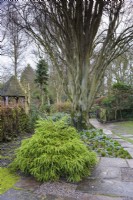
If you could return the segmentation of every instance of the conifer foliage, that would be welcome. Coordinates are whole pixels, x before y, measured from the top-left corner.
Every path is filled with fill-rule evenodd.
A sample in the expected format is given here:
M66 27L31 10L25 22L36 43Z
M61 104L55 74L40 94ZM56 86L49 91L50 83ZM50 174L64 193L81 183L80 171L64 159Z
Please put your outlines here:
M75 128L70 126L66 122L66 117L56 122L51 121L53 120L39 120L36 127L35 134L29 139L24 140L21 147L18 150L15 159L11 165L12 168L16 170L19 169L23 172L33 175L37 180L42 181L52 181L57 180L61 178L65 178L71 182L76 182L80 181L83 177L88 176L92 167L96 164L97 160L95 152L90 152L81 140Z

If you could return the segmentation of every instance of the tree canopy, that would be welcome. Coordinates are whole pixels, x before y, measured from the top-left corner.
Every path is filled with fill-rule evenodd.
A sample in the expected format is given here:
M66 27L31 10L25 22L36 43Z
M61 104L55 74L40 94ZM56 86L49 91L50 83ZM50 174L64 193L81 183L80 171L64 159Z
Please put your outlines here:
M133 22L130 12L132 8L131 1L117 0L62 0L48 0L50 1L38 2L25 2L16 4L10 2L12 9L16 9L20 17L20 22L16 21L16 24L23 29L43 48L56 68L63 81L65 90L72 102L73 106L73 119L77 122L77 126L86 126L87 122L88 113L93 103L95 97L103 79L105 71L108 65L120 55L132 46L133 42Z

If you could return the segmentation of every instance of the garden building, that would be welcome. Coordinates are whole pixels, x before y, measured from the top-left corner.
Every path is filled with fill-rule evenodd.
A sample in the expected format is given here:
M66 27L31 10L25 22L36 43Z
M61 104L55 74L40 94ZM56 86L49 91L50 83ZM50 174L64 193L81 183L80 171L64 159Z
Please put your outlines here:
M20 106L24 108L27 113L28 111L28 98L26 92L22 87L20 83L16 77L14 76L12 76L4 85L0 92L0 105L3 106L13 107L16 106Z

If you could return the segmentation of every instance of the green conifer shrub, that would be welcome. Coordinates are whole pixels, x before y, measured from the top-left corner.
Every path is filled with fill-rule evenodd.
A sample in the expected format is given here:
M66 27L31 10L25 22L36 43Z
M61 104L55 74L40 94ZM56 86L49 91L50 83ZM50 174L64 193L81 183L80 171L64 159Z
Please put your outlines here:
M66 122L65 124L66 119L64 118L60 120L55 122L51 120L38 120L37 126L35 130L35 134L29 139L24 140L21 146L18 150L15 159L11 165L11 168L16 170L20 169L22 172L33 175L37 180L42 181L52 181L57 180L61 178L65 178L69 181L74 182L78 182L84 177L89 175L91 168L95 165L97 161L96 154L93 152L89 151L82 141L81 141L79 136L75 128L70 126Z

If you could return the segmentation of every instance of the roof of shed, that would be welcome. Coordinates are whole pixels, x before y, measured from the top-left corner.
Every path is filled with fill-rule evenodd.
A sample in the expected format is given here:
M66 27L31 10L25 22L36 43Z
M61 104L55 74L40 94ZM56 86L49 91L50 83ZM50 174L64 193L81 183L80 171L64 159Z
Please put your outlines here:
M12 76L5 84L1 90L0 91L0 96L4 96L17 97L24 97L25 95L25 93L20 84L18 80L15 76Z

